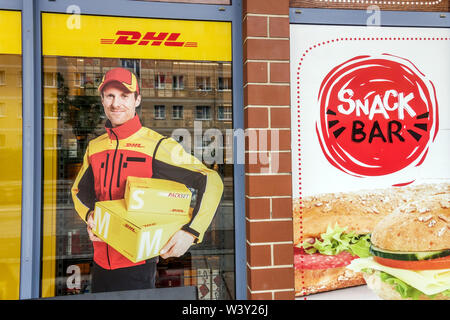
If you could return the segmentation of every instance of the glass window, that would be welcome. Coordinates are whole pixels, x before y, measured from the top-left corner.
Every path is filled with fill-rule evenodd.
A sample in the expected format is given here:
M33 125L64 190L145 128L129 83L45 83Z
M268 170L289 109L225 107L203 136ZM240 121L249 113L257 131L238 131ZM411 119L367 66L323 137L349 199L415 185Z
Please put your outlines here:
M158 89L164 89L165 87L165 75L163 74L159 74L155 75L155 88Z
M53 242L46 245L46 255L53 253L54 265L45 269L53 268L54 278L46 280L51 284L44 286L42 294L49 296L89 292L93 250L84 223L77 215L73 207L70 190L81 164L88 141L104 132L105 118L98 93L88 86L78 87L77 74L93 74L95 67L85 63L83 72L73 72L72 66L77 64L77 57L44 57L44 76L51 73L45 70L57 68L58 87L44 87L44 107L45 123L44 156L45 166L44 173L48 186L45 190L44 199L44 209L46 213L47 228L53 233ZM222 151L223 159L212 166L223 177L225 185L224 198L203 243L194 247L182 258L169 261L160 260L157 282L157 287L192 285L197 285L207 299L219 298L228 299L234 296L233 180L232 175L232 164L225 163L225 152ZM196 92L195 79L196 68L183 67L187 72L186 86L181 90L184 95L183 105L172 105L172 116L170 122L166 118L166 105L152 103L156 101L167 103L176 102L179 97L159 97L157 93L144 85L153 72L158 72L155 61L145 61L141 66L141 85L143 99L141 105L137 110L143 124L164 135L171 136L175 129L184 128L193 133L194 120L212 120L212 106L196 106L198 99L209 100ZM217 120L232 119L231 95L217 98L217 102L227 102L231 106L214 105L218 115ZM100 74L112 67L112 60L107 58L98 58L100 62ZM231 122L225 127L218 122L202 129L217 128L225 134L225 129L232 129ZM199 150L211 148L211 139L204 137ZM180 61L172 61L169 66L176 71L180 66ZM221 64L222 68L231 69L231 63ZM210 67L211 76L217 72L217 67ZM121 59L116 59L116 66L122 66ZM194 150L194 139L191 139L192 149ZM51 257L44 257L47 261L51 261ZM183 142L182 138L177 141Z
M84 87L85 81L85 74L83 73L77 72L76 74L75 72L75 77L74 86L77 87Z
M6 71L4 70L0 70L0 85L6 85Z
M173 78L173 86L172 84L173 89L180 90L184 89L184 79L183 75L174 75Z
M183 119L183 106L174 105L172 111L172 119L177 120Z
M200 77L196 77L196 89L202 91L209 91L211 90L210 77L208 76L198 76Z
M18 85L17 78L22 72L21 39L21 13L16 11L0 11L0 61L0 300L19 299L20 270L21 220L22 178L22 88Z
M124 57L142 49L142 55L150 54L153 47L136 44L132 52L128 46L110 47L114 45L100 40L115 34L119 27L133 27L134 18L83 16L83 29L79 32L86 32L77 45L65 46L61 43L61 35L50 45L48 36L43 43L43 113L54 116L46 116L43 123L44 147L43 154L44 174L43 214L45 239L43 243L42 266L42 296L47 297L91 292L91 283L93 259L93 248L84 223L75 210L70 190L81 167L89 141L105 133L106 118L97 88L105 72L115 67L125 67L137 75L142 100L136 111L143 125L165 136L174 137L189 153L194 154L209 168L218 172L224 184L224 193L216 213L201 242L193 246L180 258L160 259L157 268L156 287L197 286L200 299L235 299L233 168L231 161L225 161L230 152L215 152L213 147L220 139L205 134L208 129L213 128L224 137L232 130L232 122L219 121L215 115L220 106L232 105L232 92L220 92L211 88L211 79L231 76L231 58L219 56L216 60L225 62L212 62L214 57L198 58L203 52L201 48L191 47L184 48L165 46L169 53L186 52L179 58L149 57L125 59L113 54L103 57L102 53L122 49ZM193 32L182 34L177 41L196 41L204 28L198 28L195 24L208 22L191 22L193 27L183 27L186 22L161 20L165 23L173 23L173 33L191 28ZM60 21L62 26L66 26L66 14L47 14L43 15L43 32L49 34L59 30L55 21ZM142 36L159 25L157 19L149 19L148 28L141 30ZM194 127L198 125L197 120L203 120L199 143L194 137ZM220 48L213 50L214 55L221 55L228 50ZM192 205L197 201L197 191L193 190ZM101 32L101 36L95 37L89 42L93 32ZM200 81L202 88L209 88L208 93L197 89ZM202 39L212 41L211 33L207 33ZM232 144L218 147L229 151ZM73 53L78 50L90 54L82 55ZM47 49L53 45L61 51ZM56 74L53 81L47 73ZM137 19L140 27L145 19ZM78 78L77 74L84 75L84 80ZM226 23L227 31L232 24ZM220 26L224 23L212 22ZM217 43L223 45L224 39ZM45 86L52 83L56 86Z
M52 72L44 72L44 80L43 78L44 87L56 87L56 73Z
M231 88L231 78L229 77L219 77L218 80L218 90L230 90Z
M217 116L218 116L218 120L222 120L231 121L232 119L232 107L230 106L219 106Z
M195 120L210 120L211 118L210 106L197 106L196 109Z
M165 119L165 106L163 105L155 105L154 110L154 118L157 119L162 120L160 119Z
M214 4L231 5L231 0L137 0L140 1L149 1L166 2L185 3L205 4Z

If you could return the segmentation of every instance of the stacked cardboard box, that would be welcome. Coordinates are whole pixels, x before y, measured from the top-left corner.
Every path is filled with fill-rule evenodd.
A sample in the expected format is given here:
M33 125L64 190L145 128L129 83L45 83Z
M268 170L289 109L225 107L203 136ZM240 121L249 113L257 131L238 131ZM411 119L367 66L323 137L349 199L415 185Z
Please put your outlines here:
M159 255L159 251L163 247L176 231L180 230L182 226L190 221L190 211L191 192L184 185L171 181L159 179L128 177L124 199L97 202L95 208L93 233L133 262L139 262Z

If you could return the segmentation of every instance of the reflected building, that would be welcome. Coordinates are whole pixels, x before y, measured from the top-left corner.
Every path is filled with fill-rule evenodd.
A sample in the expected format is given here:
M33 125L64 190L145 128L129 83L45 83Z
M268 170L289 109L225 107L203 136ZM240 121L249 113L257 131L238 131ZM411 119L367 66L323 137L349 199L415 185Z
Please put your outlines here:
M228 299L234 297L234 225L232 143L227 145L225 140L220 147L220 160L216 154L208 157L208 152L218 150L210 147L216 142L213 135L201 134L195 142L194 131L199 126L204 134L213 129L225 139L227 132L232 130L232 94L231 63L178 61L174 60L150 60L74 57L45 57L43 75L44 97L44 154L45 160L44 219L43 268L43 296L60 295L89 292L90 280L90 264L92 260L92 249L85 225L73 208L70 189L81 165L88 141L104 133L105 117L97 89L105 72L115 67L124 67L134 72L138 76L142 99L141 106L137 108L142 124L166 136L172 136L193 154L202 159L207 166L219 172L224 182L224 195L215 217L201 244L192 247L184 257L167 261L159 260L157 287L196 285L200 296L210 299ZM74 271L81 273L81 284L71 284L70 277ZM186 144L189 137L190 145Z

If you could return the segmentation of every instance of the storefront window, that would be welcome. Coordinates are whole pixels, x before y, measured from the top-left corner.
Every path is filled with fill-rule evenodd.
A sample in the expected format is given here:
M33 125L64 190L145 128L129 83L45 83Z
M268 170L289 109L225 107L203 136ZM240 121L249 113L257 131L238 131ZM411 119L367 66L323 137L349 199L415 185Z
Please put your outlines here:
M0 32L0 300L7 299L19 299L20 260L21 210L22 184L22 75L21 38L21 20L19 12L11 11L0 11L0 28L4 31Z
M142 101L136 111L143 125L165 136L173 137L182 144L184 148L199 157L206 166L218 172L224 184L224 193L215 216L201 243L194 246L180 258L160 259L157 270L156 287L197 286L200 299L231 299L235 298L234 269L234 217L233 194L233 165L225 162L225 155L231 152L220 152L224 156L218 161L209 161L211 157L202 157L212 138L201 135L201 152L197 152L194 131L198 126L199 105L208 105L207 111L202 110L201 133L211 128L216 128L225 136L232 128L232 117L218 121L220 109L223 105L232 106L232 92L220 90L218 86L205 93L197 90L197 77L216 79L210 84L219 84L219 78L231 78L231 62L196 61L175 59L155 59L90 56L73 56L69 49L65 55L54 55L46 46L45 33L57 15L53 14L43 18L44 50L43 68L44 104L44 166L45 188L43 197L44 225L42 296L46 297L91 292L91 275L93 255L92 243L89 239L85 222L81 220L74 208L71 193L71 189L82 162L89 141L105 132L104 126L106 119L97 89L105 72L115 67L126 68L136 74L141 91ZM191 135L191 145L187 145L186 133ZM185 134L176 135L180 128ZM128 18L113 18L118 21Z
M206 4L214 4L231 5L231 0L137 0L140 1L159 2L168 2L183 3L187 3Z

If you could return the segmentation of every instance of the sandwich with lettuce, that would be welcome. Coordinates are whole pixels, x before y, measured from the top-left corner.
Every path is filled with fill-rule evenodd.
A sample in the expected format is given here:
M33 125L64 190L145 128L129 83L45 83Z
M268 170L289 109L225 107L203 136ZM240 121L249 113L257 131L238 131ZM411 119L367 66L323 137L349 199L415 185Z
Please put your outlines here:
M450 300L450 192L446 192L424 201L409 204L409 209L395 212L382 219L375 227L371 235L370 256L352 260L346 269L356 272L362 272L367 285L371 289L381 298L387 300Z

